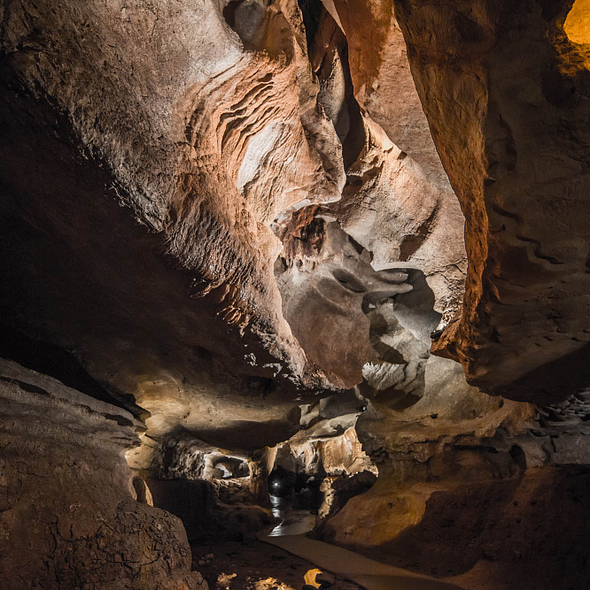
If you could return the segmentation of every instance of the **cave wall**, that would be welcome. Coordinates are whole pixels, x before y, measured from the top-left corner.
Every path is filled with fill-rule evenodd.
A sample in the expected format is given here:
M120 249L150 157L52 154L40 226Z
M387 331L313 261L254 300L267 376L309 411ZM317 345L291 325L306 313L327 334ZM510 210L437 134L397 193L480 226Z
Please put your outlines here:
M569 549L587 534L586 469L552 464L587 463L588 227L586 200L588 82L586 45L567 36L566 18L572 2L425 2L414 0L309 3L139 2L15 2L0 7L0 224L0 298L2 351L21 339L63 348L100 388L144 418L148 430L137 439L135 418L9 362L5 364L6 501L1 514L8 534L5 567L16 587L125 583L131 588L201 588L199 575L191 572L185 534L177 518L135 500L150 497L144 484L133 480L121 457L150 482L154 504L182 517L191 535L233 532L244 541L247 531L266 524L264 510L222 506L227 501L262 502L272 452L255 453L302 430L289 444L310 471L329 466L326 494L337 492L339 471L356 476L355 461L340 461L341 446L369 462L349 433L354 424L364 451L379 470L379 482L369 493L336 505L322 535L402 565L472 585L506 588L533 570L526 584L584 586L587 557L583 548ZM448 325L433 350L463 363L470 385L456 363L430 354L431 334L440 320ZM543 517L559 497L562 503L548 522L577 522L560 535L551 535ZM21 355L27 367L48 347L34 343ZM554 562L545 575L535 571L534 552ZM435 558L414 557L425 546ZM489 393L540 404L510 402Z
M463 380L444 379L447 393L428 394L412 406L400 412L375 402L358 418L355 429L364 452L379 474L371 490L351 498L324 522L316 534L323 540L337 544L383 562L435 576L470 590L508 590L516 587L534 590L583 589L588 586L587 517L589 508L587 493L589 436L585 397L575 396L563 403L544 407L493 397L466 386Z
M68 351L95 380L147 409L149 434L162 442L183 433L228 448L250 450L282 440L297 430L297 404L362 381L362 365L373 356L369 327L358 296L351 296L333 276L328 291L342 290L334 307L311 294L317 277L315 256L289 257L286 235L298 241L319 216L340 225L380 272L395 265L422 268L434 291L434 306L447 320L456 315L461 297L465 257L460 216L445 213L453 203L436 153L426 139L424 117L420 115L418 139L398 149L363 105L355 37L348 48L345 19L318 4L317 23L293 1L247 8L210 1L202 5L167 3L152 9L141 2L121 6L118 2L50 5L14 2L2 8L0 121L4 130L1 140L0 218L2 242L0 308L9 330ZM403 51L397 51L388 68L405 72L400 81L413 106L400 119L396 140L415 135L408 122L421 112ZM321 318L332 333L329 356L313 345L314 305L318 298ZM310 304L288 307L296 284ZM281 281L276 258L288 268L294 280ZM333 367L345 355L351 358L350 367ZM5 349L11 348L10 336L3 334ZM337 337L350 329L354 338ZM148 447L144 466L151 464Z
M405 41L391 2L381 1L348 3L336 0L323 2L337 20L346 37L351 80L355 97L367 123L367 135L374 144L380 145L379 128L385 132L386 136L401 152L391 164L381 162L375 148L366 150L367 154L349 173L350 186L345 189L339 212L346 230L375 254L375 264L383 266L393 260L404 262L423 271L436 295L436 310L443 314L444 321L449 322L460 314L467 260L464 244L464 218L435 146L410 69ZM360 189L354 185L362 175L373 176L372 181ZM382 194L391 191L394 199L383 199Z
M307 71L297 7L274 8L256 25L262 35L258 49L245 48L240 27L215 1L203 6L167 4L152 10L141 2L123 7L116 3L35 5L24 2L2 6L2 178L2 288L0 298L3 320L12 328L70 351L95 378L135 398L152 414L151 427L157 437L178 428L224 433L222 426L267 422L266 443L292 425L287 415L296 396L294 383L330 387L320 370L309 364L281 314L281 299L273 278L273 264L281 245L268 226L276 214L312 191L319 201L334 198L343 183L337 136L313 100L317 90ZM245 392L250 399L238 419L231 411ZM252 447L265 445L264 434ZM269 147L279 145L278 157Z
M435 143L466 218L466 244L470 263L462 319L447 330L436 349L462 361L470 381L483 389L517 399L535 400L541 403L557 402L588 386L587 363L588 219L587 197L588 91L587 45L569 40L563 26L573 2L450 2L440 6L412 1L395 3L396 15L407 43L410 64Z
M454 454L454 458L445 457L446 465L433 463L424 469L424 480L414 471L415 481L401 484L395 473L381 474L378 481L369 492L351 499L341 511L327 522L321 531L321 538L361 553L373 559L437 577L469 590L505 590L520 588L528 590L583 589L589 584L588 566L590 558L585 539L588 534L588 466L576 466L532 468L523 473L508 455L501 456L481 450ZM494 475L489 474L490 462L494 464Z
M181 521L170 514L147 504L144 496L139 503L133 483L133 475L124 458L124 452L140 443L135 431L145 428L126 410L94 399L51 378L3 359L0 363L0 424L1 468L0 491L0 568L3 587L10 590L74 588L79 587L100 589L207 590L199 572L191 572L191 553Z

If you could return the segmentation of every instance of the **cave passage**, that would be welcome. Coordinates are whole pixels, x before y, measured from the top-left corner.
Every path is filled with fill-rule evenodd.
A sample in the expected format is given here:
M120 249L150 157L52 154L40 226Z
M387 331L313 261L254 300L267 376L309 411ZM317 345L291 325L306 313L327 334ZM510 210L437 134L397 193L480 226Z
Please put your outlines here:
M0 589L6 590L302 590L433 590L588 590L590 586L590 266L590 0L522 0L518 2L402 0L126 0L12 0L0 6Z

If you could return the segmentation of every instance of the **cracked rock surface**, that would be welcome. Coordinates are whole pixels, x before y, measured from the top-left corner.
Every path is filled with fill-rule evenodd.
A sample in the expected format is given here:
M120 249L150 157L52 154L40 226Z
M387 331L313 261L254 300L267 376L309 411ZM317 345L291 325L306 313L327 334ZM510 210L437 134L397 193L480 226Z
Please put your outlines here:
M190 550L181 521L167 512L137 501L131 474L123 455L126 450L139 443L135 430L140 424L127 412L67 387L55 380L3 359L0 363L0 445L2 449L0 485L0 568L3 586L9 590L72 588L81 587L99 590L141 589L160 590L206 590L207 586L197 572L192 572Z

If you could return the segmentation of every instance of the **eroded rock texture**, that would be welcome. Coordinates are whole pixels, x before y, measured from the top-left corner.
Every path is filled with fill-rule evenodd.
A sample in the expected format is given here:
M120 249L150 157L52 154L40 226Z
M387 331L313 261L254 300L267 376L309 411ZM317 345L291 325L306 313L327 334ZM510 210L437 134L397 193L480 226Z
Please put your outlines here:
M583 492L587 476L587 430L567 418L573 408L554 409L543 417L526 404L459 390L450 398L458 405L443 407L444 396L424 407L425 398L402 414L381 407L369 408L359 419L356 429L364 451L378 470L378 480L367 493L353 497L326 521L316 534L321 538L363 553L371 558L439 577L470 590L492 590L517 587L526 589L583 588L588 585L588 553L585 544L580 542L586 533L587 495ZM434 408L438 405L439 412L425 416L428 407Z
M313 205L310 221L321 212L334 216L346 232L373 252L379 269L399 261L420 266L436 287L436 308L448 317L458 306L461 276L440 279L449 264L462 269L461 219L446 223L442 211L453 202L438 194L440 183L427 179L420 161L405 156L366 114L355 97L355 64L349 65L347 39L331 13L318 4L313 10L286 1L283 5L162 5L152 10L140 2L131 5L97 4L49 6L15 2L4 8L2 39L3 97L3 275L2 308L11 327L72 351L94 377L132 395L153 414L150 426L158 436L179 428L203 431L214 429L204 416L240 428L227 411L249 389L254 399L242 407L241 422L266 422L269 442L286 425L292 380L310 387L340 387L343 381L295 339L281 312L281 298L271 271L282 245L271 229L274 222L289 224L294 212ZM443 227L456 238L441 237Z
M281 245L268 226L277 213L311 193L318 202L337 198L344 181L339 142L331 124L315 103L316 86L307 71L301 17L296 6L262 8L262 15L253 25L257 33L246 51L240 36L240 10L233 16L212 1L202 6L170 3L152 9L140 2L133 5L97 4L48 6L13 3L3 9L2 52L2 254L2 308L11 327L72 351L96 378L132 395L152 414L151 426L158 435L181 427L205 431L234 423L268 422L267 434L249 446L261 446L289 424L281 398L291 403L296 393L276 394L277 404L270 401L275 387L265 381L279 374L300 382L326 384L321 370L310 366L280 312L280 296L273 278L273 264ZM229 410L246 390L253 392L238 421ZM294 390L288 378L282 388Z
M465 253L463 247L463 217L434 146L428 125L410 72L404 39L395 17L392 4L387 2L328 2L324 5L346 34L351 83L365 119L365 145L357 162L348 172L348 181L339 210L345 229L375 254L375 263L381 267L393 261L408 262L425 273L437 299L436 308L447 322L459 313L466 267ZM387 193L394 198L383 198Z
M219 536L245 542L269 523L268 477L285 469L299 482L296 497L324 517L323 537L469 587L507 590L511 571L522 588L587 588L588 555L577 541L587 535L588 391L588 232L587 189L588 51L582 2L518 2L386 0L252 0L59 2L14 0L0 7L0 355L15 361L2 364L2 483L3 569L14 588L204 588L191 564L180 516L192 541ZM535 555L560 557L543 574L536 566ZM561 517L576 524L552 535Z
M520 400L558 401L588 386L587 362L588 254L587 160L589 111L587 46L568 38L563 25L574 2L453 2L442 5L412 1L396 3L396 14L407 42L412 71L439 153L466 216L466 244L470 262L462 319L446 331L437 350L461 360L470 380L482 388Z
M0 566L3 587L9 590L75 588L101 589L206 590L206 586L198 572L191 572L191 555L182 522L171 514L137 501L130 471L124 459L124 451L140 443L134 431L140 425L131 414L115 406L99 401L65 386L60 382L3 359L0 363L0 444L2 451L0 458Z

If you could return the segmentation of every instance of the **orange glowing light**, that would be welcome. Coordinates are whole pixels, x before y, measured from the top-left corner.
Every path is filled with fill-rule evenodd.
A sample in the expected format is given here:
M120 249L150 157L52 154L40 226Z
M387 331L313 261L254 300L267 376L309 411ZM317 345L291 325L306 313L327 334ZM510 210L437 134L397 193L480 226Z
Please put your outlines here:
M580 44L590 44L590 0L576 0L572 8L567 17L564 25L564 29L570 41Z

